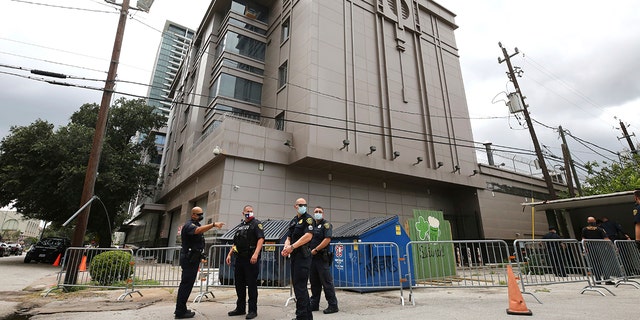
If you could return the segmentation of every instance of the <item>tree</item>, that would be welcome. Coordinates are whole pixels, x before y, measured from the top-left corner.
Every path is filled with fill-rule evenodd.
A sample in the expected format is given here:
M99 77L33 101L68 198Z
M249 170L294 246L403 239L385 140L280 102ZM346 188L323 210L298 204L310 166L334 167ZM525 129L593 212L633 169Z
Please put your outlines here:
M583 189L584 195L592 195L626 191L632 190L640 188L640 156L636 154L632 154L627 157L621 157L620 163L614 162L613 163L603 162L600 164L596 162L590 162L586 164L589 176L585 181L585 185Z
M52 124L40 119L28 126L11 128L10 134L0 142L0 206L11 204L26 217L51 221L54 228L59 226L81 207L80 200L99 109L98 104L85 104L71 116L71 122L55 131ZM144 104L144 100L129 100L122 98L117 100L110 109L107 128L95 186L95 194L101 201L94 201L91 208L87 230L99 235L100 247L111 246L111 232L126 219L128 202L140 191L150 195L149 185L154 185L158 174L157 167L140 160L156 154L155 135L151 130L165 125L166 119L161 115L153 112L153 108ZM140 141L132 140L138 132L146 133Z

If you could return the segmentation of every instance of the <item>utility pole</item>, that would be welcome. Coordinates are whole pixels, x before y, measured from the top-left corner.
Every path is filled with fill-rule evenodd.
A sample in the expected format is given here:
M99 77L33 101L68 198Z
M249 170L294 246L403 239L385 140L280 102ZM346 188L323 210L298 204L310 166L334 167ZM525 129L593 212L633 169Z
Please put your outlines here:
M619 123L620 123L621 129L623 133L623 137L618 138L621 139L625 138L630 148L632 154L636 154L637 152L633 143L631 139L631 135L628 134L627 129L625 125L621 119Z
M498 58L499 63L506 62L509 72L508 72L510 80L514 85L517 94L518 94L524 109L523 113L529 130L540 167L542 171L547 187L549 193L554 200L557 196L548 170L532 123L531 119L528 112L528 107L524 100L524 97L519 86L513 67L510 60L511 57L519 53L518 49L515 47L515 53L510 56L500 42L499 45L504 56L504 59Z
M99 110L93 141L92 147L89 158L82 192L80 205L81 207L90 201L94 195L94 190L106 129L109 107L113 93L124 34L129 8L130 0L123 0L121 7L119 20L109 68ZM91 208L90 203L78 216L73 237L71 243L72 247L82 247L87 226L89 214ZM67 265L67 271L65 277L65 284L75 284L77 279L78 267L75 263L81 260L74 257L66 257Z
M517 81L517 76L511 63L510 58L518 54L519 52L517 48L515 48L515 53L511 55L508 54L506 48L505 49L499 41L499 47L501 48L504 58L498 57L498 63L506 62L509 78L514 86L523 108L523 112L537 157L551 200L557 199L557 195L542 153L528 110L528 107L524 100L524 97ZM549 224L557 222L558 227L561 228L561 233L567 235L568 231L563 217L556 215L555 211L551 210L546 211L547 220Z
M562 141L563 142L561 146L565 163L565 168L570 169L574 179L578 195L582 194L581 188L574 162L573 162L562 126L559 126L558 130L559 130ZM573 189L573 184L570 179L569 174L567 170L567 183L569 187L569 192L572 197L574 197L575 193Z

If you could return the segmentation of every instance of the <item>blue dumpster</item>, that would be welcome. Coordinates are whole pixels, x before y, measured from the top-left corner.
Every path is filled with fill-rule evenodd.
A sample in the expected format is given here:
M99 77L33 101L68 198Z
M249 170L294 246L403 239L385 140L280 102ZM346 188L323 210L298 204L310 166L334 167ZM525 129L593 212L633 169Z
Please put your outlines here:
M334 229L332 237L333 256L332 271L335 286L346 288L360 292L382 290L401 286L408 289L409 272L413 272L413 266L409 265L411 252L406 253L406 245L410 240L407 234L400 224L398 215L365 219L358 219ZM386 244L365 244L371 242L386 242Z
M287 260L280 255L283 246L269 246L275 244L284 244L289 223L289 220L269 220L262 221L265 240L260 259L260 269L258 279L258 286L265 286L284 287L289 285L290 279L290 265ZM230 249L226 249L224 253L219 269L219 280L222 285L234 285L234 276L235 258L232 258L231 265L227 265L224 260ZM237 225L224 234L218 239L224 244L232 244L234 235L238 227Z

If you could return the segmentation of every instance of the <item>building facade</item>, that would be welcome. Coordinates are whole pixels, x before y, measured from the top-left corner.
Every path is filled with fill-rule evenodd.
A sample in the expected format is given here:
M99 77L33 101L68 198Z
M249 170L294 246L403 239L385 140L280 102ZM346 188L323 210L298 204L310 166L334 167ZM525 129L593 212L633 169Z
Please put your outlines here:
M41 233L40 220L32 219L26 219L15 210L8 210L7 208L3 208L0 212L0 216L2 220L0 231L0 234L3 242L18 243L24 243L24 240L28 238L39 238Z
M295 214L293 204L298 197L305 197L311 206L323 205L328 219L336 226L361 218L399 215L402 222L413 216L413 209L440 210L451 223L453 239L497 238L499 233L486 233L483 224L485 212L481 215L481 203L486 202L487 178L479 172L454 33L454 14L435 2L427 0L334 0L312 1L290 0L214 0L211 4L195 35L193 44L172 87L173 102L161 172L160 192L156 202L160 212L158 245L173 245L179 241L179 228L189 216L192 206L203 207L206 221L222 221L232 228L240 218L243 205L252 204L259 219L288 219ZM499 174L492 179L519 180ZM521 204L521 196L510 196L513 203Z

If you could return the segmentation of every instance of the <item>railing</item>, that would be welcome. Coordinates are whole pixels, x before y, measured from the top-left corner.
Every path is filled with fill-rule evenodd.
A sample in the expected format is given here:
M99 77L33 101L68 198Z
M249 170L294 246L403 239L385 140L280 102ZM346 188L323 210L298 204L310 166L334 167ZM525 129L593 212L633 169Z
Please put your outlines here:
M407 252L410 252L410 263L413 267L413 272L409 274L410 292L410 300L415 305L413 290L417 288L434 287L456 287L460 288L479 287L507 287L507 276L506 267L510 262L509 250L506 242L499 240L483 240L455 241L412 241L407 244Z

